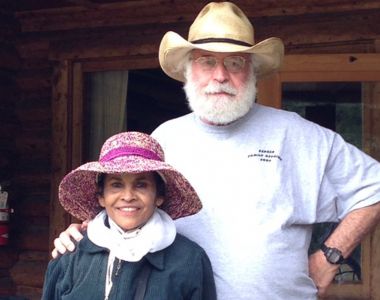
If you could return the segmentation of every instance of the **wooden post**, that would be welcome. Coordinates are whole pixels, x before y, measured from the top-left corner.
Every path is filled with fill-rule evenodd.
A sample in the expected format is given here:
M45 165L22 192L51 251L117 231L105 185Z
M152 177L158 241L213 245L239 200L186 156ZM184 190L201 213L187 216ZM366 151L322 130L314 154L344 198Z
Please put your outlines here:
M58 200L58 187L61 180L71 167L71 138L69 137L68 122L71 109L70 105L71 89L71 62L66 60L59 63L54 70L53 80L52 103L52 166L51 189L50 214L49 233L49 247L53 249L53 240L66 228L70 221L70 217L61 206Z
M276 73L259 80L257 84L258 88L257 102L264 105L271 106L277 108L281 108L281 101L282 93L281 82L279 73Z
M376 159L380 161L380 81L371 83L373 87L372 92L371 98L371 102L367 109L369 109L371 114L371 125L369 129L371 133L371 137L367 141L369 140L369 145L370 155ZM380 226L378 225L371 237L371 280L370 284L371 294L372 299L380 299L380 289L378 288L378 284L380 281L380 251L379 247L380 243ZM380 40L375 40L375 46L376 52L380 52Z

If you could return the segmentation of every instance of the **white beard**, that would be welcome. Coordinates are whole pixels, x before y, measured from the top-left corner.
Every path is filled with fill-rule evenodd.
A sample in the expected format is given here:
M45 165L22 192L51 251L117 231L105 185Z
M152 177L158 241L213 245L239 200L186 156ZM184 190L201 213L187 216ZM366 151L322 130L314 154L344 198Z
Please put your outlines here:
M241 90L240 95L238 90L234 88L228 83L211 82L204 88L199 87L196 80L192 80L192 69L189 64L186 69L186 81L184 88L190 109L201 119L216 125L228 124L244 116L250 109L255 101L256 95L256 78L252 67L251 69L246 84ZM218 96L212 93L224 92L230 94Z

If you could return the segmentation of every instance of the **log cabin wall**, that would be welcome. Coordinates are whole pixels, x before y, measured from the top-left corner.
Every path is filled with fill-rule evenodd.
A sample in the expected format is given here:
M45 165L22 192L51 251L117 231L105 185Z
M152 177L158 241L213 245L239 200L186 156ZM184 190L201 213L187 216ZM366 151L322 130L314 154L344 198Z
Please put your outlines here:
M29 49L31 53L25 56L21 48L17 45L17 41L20 37L20 24L17 20L15 14L8 7L2 7L0 20L1 32L0 40L1 50L0 71L1 75L0 94L0 162L0 182L5 182L5 188L9 195L10 206L14 209L15 213L10 216L10 222L9 245L0 247L0 295L21 295L30 296L37 299L40 293L43 273L46 267L48 246L48 234L49 218L48 213L50 190L50 152L51 120L50 109L51 89L50 85L51 69L51 64L46 58L46 53L38 53L38 51Z
M120 57L128 57L135 60L154 59L153 67L158 67L157 52L160 39L166 31L173 30L186 37L189 24L204 5L205 1L160 1L156 0L136 1L106 1L94 0L40 1L14 1L1 11L0 20L0 114L0 180L11 181L10 196L15 212L11 219L12 229L9 246L0 246L0 295L17 295L39 300L45 270L49 255L49 203L51 190L58 187L50 187L51 163L50 149L52 138L51 122L54 117L51 108L52 86L55 82L53 71L55 65L66 60L105 60L109 62ZM286 53L374 53L380 39L380 26L376 26L380 17L380 1L284 0L274 1L235 1L248 15L254 24L258 41L270 36L281 37L286 44Z
M10 184L13 180L13 165L16 159L14 134L17 129L17 120L15 114L15 109L14 105L17 97L16 71L18 67L19 63L17 51L12 43L17 29L16 23L12 14L8 11L0 9L0 57L2 58L0 61L0 184L3 191L10 191ZM9 271L16 259L11 250L10 247L0 246L0 292L12 292L12 283L9 275Z

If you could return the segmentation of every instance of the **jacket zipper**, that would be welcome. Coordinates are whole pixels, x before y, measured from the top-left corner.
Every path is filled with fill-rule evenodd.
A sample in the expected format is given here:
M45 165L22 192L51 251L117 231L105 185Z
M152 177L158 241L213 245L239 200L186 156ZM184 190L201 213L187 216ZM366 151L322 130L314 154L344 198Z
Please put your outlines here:
M119 271L121 267L121 259L116 258L114 258L118 260L116 267L116 270L113 270L113 273L112 277L117 277L119 273ZM109 295L106 295L108 296L103 299L105 300L109 300ZM114 282L114 280L111 281Z
M118 276L120 268L121 268L121 259L115 258L118 259L118 262L115 273L115 277Z

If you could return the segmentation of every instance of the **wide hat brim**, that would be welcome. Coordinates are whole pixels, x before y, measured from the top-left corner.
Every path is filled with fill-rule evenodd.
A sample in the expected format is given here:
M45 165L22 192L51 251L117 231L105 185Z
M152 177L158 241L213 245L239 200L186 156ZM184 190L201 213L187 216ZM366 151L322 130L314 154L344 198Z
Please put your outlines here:
M79 220L86 220L91 219L103 209L98 203L96 178L99 173L113 174L118 173L136 173L154 171L158 172L164 179L166 186L165 202L159 207L167 212L173 219L176 219L197 213L202 207L201 201L194 189L184 176L168 164L164 162L155 160L151 160L137 156L131 156L118 158L107 162L90 162L83 165L74 170L65 176L61 182L59 188L59 200L64 209Z
M258 63L255 69L257 78L259 79L278 70L281 66L284 54L284 45L280 38L273 37L269 38L249 47L226 42L217 42L198 44L194 44L188 41L175 32L169 31L164 36L161 41L159 49L159 62L161 67L166 74L172 78L181 82L185 82L184 72L183 67L185 66L184 61L185 58L191 50L198 49L214 52L229 53L251 53L255 55L254 58Z

